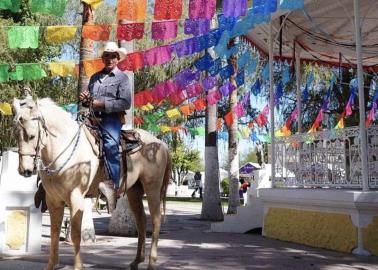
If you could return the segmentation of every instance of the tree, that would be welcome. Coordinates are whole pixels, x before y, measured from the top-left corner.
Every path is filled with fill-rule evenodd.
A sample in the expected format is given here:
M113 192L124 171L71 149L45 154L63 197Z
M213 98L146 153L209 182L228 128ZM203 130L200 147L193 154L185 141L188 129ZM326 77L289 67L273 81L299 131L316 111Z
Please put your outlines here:
M237 208L240 204L239 193L239 167L238 144L237 132L238 130L238 123L236 113L232 110L237 104L237 92L238 94L237 88L230 94L229 101L229 106L231 113L234 120L229 129L229 147L228 151L229 155L229 177L230 181L229 188L229 197L227 214L237 214ZM232 58L230 61L234 68L234 75L231 76L230 81L236 87L236 83L234 77L237 73L237 66L236 59Z
M174 179L177 184L181 185L185 176L189 170L198 170L201 165L201 160L200 155L198 150L194 150L190 149L184 144L181 142L176 148L174 152L172 152L172 168L174 175Z
M34 25L60 25L65 20L53 16L37 13L32 13L30 9L29 1L23 0L21 3L21 7L20 11L15 13L5 10L0 10L0 23L3 27L0 28L0 63L5 63L10 64L10 72L15 71L15 64L22 63L38 63L43 64L54 61L62 55L65 51L64 45L49 45L44 42L43 38L40 38L39 47L35 49L9 49L7 42L7 31L10 26L21 25L19 26ZM0 102L6 102L11 103L14 97L22 98L24 86L31 89L33 97L50 97L60 104L72 103L75 99L77 78L56 78L52 79L48 76L42 79L34 81L10 81L0 83ZM15 146L15 136L13 136L12 121L12 117L5 117L0 114L0 154L5 148ZM67 13L72 13L68 17L72 20L76 20L76 9L74 13L67 9ZM74 0L70 0L67 5L77 6Z

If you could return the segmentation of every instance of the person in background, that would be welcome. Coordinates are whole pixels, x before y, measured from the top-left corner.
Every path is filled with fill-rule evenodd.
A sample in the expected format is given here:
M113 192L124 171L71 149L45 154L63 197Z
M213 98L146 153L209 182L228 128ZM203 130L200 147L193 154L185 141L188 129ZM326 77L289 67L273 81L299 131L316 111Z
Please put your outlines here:
M245 205L247 202L247 195L248 187L250 187L250 183L249 182L244 180L245 179L240 179L240 184L241 184L239 189L239 193L240 203L241 205Z
M199 191L199 195L202 200L202 191L203 187L202 180L202 176L200 172L198 171L197 170L194 176L195 188L195 189L192 194L191 197L194 198L197 191Z
M96 117L99 121L100 130L102 135L105 158L105 164L107 169L108 175L111 180L105 181L106 186L110 187L115 199L115 194L119 187L120 177L121 156L119 152L119 145L122 125L124 124L125 114L125 110L129 109L131 105L131 86L127 75L118 69L117 65L120 60L126 56L126 49L118 47L117 43L113 42L107 42L104 47L101 59L105 66L102 70L91 76L87 90L80 93L80 100L84 105L92 108Z

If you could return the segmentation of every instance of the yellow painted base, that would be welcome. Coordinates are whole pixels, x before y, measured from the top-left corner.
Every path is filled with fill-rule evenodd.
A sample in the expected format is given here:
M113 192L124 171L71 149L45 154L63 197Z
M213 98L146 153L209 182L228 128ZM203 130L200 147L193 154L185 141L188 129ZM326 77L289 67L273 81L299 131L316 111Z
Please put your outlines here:
M364 248L369 251L372 255L378 256L378 216L376 216L370 224L365 228L363 230Z
M264 231L266 236L271 238L298 243L316 247L325 248L345 252L351 252L357 245L357 229L353 224L350 215L346 214L320 212L312 211L298 210L282 208L269 208L264 220ZM377 239L377 230L375 230L375 239ZM375 240L375 246L378 241Z

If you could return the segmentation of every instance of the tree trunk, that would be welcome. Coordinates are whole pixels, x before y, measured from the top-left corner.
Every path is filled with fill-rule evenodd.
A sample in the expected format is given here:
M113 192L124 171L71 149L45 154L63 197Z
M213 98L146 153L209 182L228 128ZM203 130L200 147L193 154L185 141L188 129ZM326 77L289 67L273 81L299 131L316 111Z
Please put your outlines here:
M112 214L110 222L108 229L109 233L117 235L133 236L137 236L137 230L134 218L129 205L126 193L125 196L119 199L115 210ZM133 104L130 109L126 113L127 122L126 125L128 129L133 127L132 117L133 115ZM119 47L125 48L129 52L133 51L133 42L119 41L118 43ZM126 72L130 81L132 96L134 90L133 86L134 78L134 73L130 72ZM127 21L121 20L118 24L123 24L127 23Z
M81 91L87 90L89 81L90 78L85 75L84 67L82 61L87 60L93 59L94 57L94 43L92 40L88 39L81 38L80 51L79 74L78 91L78 95L79 95ZM90 25L94 24L94 12L91 7L91 6L83 2L83 14L82 25Z
M237 214L237 208L240 204L239 191L239 166L238 143L237 133L238 127L238 119L236 113L232 110L237 104L237 88L230 95L229 104L230 102L230 110L232 111L233 119L234 120L232 124L229 128L229 180L230 181L229 188L229 197L227 214ZM236 86L236 83L233 76L230 78L230 82ZM237 72L237 67L238 66L234 65L235 76Z
M92 59L94 52L93 41L87 39L81 38L80 51L79 73L78 92L78 97L81 91L87 90L89 80L86 76L84 70L82 62L83 60ZM83 217L81 229L82 237L82 242L85 244L94 243L96 240L93 218L91 211L92 211L92 205L90 199L86 199L86 206ZM92 10L90 5L83 3L83 12L82 25L90 24L94 24L94 13ZM70 234L68 234L66 238L67 241L71 241Z
M206 120L205 155L205 180L203 200L201 215L201 219L215 221L222 221L224 217L222 209L220 197L219 182L219 164L217 142L216 122L217 120L217 104L213 105L207 104L206 115L205 122Z
M109 233L113 235L132 236L137 236L137 230L135 222L134 217L129 207L129 202L128 204L127 195L118 199L116 209L113 211L108 228Z

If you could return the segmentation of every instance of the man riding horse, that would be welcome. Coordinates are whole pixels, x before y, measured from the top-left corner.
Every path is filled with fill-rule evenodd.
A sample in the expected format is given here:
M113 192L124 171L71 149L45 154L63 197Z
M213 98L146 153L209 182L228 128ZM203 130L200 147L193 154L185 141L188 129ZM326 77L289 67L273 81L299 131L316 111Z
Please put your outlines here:
M125 122L125 110L129 110L131 103L131 92L130 83L127 75L117 68L118 61L126 56L126 50L123 48L119 48L115 42L107 42L101 57L105 67L100 71L96 73L90 78L88 89L80 93L80 100L84 106L89 106L93 109L95 117L100 120L99 125L103 142L103 148L105 155L105 163L110 180L104 182L110 189L110 194L105 194L107 198L115 198L115 192L119 189L120 175L120 166L121 156L119 152L119 147L121 131L122 126Z

